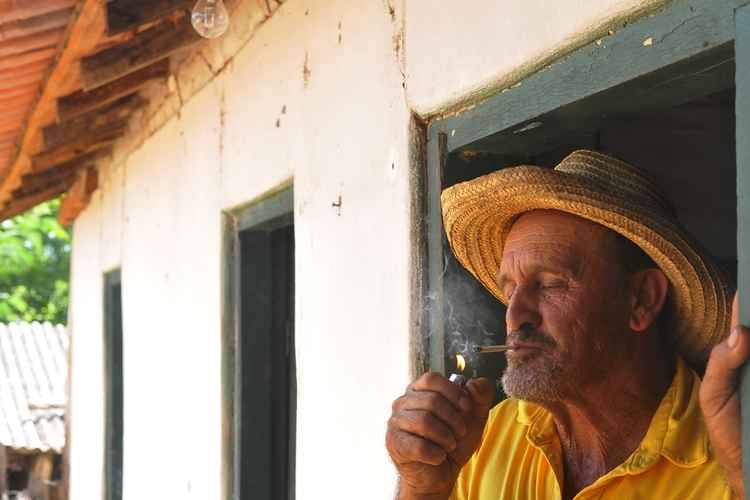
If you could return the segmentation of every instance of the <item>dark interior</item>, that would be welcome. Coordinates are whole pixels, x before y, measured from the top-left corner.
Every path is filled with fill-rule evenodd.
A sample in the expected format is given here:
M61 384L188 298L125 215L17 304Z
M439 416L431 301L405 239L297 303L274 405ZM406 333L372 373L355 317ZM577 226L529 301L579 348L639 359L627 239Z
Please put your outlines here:
M681 222L718 262L732 280L736 279L737 260L736 241L736 177L735 154L734 65L732 48L724 47L626 84L606 90L532 120L513 130L506 130L482 139L450 153L443 173L444 187L509 166L524 164L552 167L573 150L583 148L597 150L614 156L646 170L662 188L675 207ZM444 280L446 305L445 310L446 366L450 373L456 366L455 353L463 351L466 343L502 343L505 337L504 306L489 295L456 261L444 241L446 259ZM498 379L504 368L504 354L485 354L468 359L469 373Z

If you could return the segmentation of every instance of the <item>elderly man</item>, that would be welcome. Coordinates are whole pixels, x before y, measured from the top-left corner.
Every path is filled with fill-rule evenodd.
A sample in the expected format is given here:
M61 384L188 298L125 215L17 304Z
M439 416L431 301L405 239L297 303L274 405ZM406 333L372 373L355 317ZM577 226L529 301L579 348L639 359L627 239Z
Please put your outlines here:
M686 499L744 498L742 482L737 371L750 351L747 331L738 325L722 275L676 221L672 208L650 180L632 166L593 151L576 151L552 170L529 166L509 168L453 187L443 192L443 212L446 231L456 258L506 306L508 365L501 381L509 398L491 410L493 383L474 378L463 388L434 373L421 376L394 403L386 438L387 448L399 472L399 499L629 499L633 498ZM703 381L695 374L706 367Z

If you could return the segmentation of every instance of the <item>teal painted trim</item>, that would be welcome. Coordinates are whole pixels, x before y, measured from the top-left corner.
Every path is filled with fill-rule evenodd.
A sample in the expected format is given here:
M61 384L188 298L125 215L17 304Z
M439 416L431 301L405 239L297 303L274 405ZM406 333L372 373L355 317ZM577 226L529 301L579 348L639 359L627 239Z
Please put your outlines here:
M237 219L237 229L241 231L248 228L263 229L271 229L290 224L293 211L293 189L291 185L285 188L248 206L232 212Z
M458 115L437 120L430 125L447 134L447 151L453 151L476 140L507 129L524 127L540 115L693 56L731 41L734 37L734 8L748 0L693 0L675 2L662 12L642 19L602 39L600 44L593 42L532 75L518 84L488 99L477 106Z
M736 93L735 109L736 117L736 146L738 221L737 243L738 247L738 282L740 313L740 322L745 325L750 325L750 5L737 10L735 18L736 26L735 52L736 56L736 71L735 75ZM742 424L742 442L745 491L750 492L750 455L750 369L747 363L742 369L740 389Z
M222 492L221 499L226 500L234 500L237 489L235 467L238 462L237 455L238 451L234 443L236 438L237 418L235 398L237 385L236 356L238 351L237 340L235 333L237 321L235 317L235 304L238 293L236 289L238 284L233 275L237 266L237 252L236 231L233 218L227 214L223 214L222 223L223 227L222 248L222 281L221 285L222 319L221 371L222 381Z
M428 140L427 155L428 166L426 187L427 191L427 260L428 264L427 273L427 297L423 302L427 310L426 327L423 331L423 338L428 338L430 371L445 373L445 338L443 316L444 301L443 284L444 261L443 256L443 229L441 205L442 179L446 157L446 147L447 139L444 133L438 133Z

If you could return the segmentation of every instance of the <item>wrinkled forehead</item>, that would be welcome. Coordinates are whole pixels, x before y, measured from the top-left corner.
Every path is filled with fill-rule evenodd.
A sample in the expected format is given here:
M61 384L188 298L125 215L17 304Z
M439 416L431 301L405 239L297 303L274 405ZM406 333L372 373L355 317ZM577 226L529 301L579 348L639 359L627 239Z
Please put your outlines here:
M614 232L598 224L575 215L553 210L536 210L520 215L513 224L506 240L504 248L501 269L520 259L534 261L543 260L549 264L574 270L579 268L583 262L593 258L602 257L610 259L616 258L616 237Z

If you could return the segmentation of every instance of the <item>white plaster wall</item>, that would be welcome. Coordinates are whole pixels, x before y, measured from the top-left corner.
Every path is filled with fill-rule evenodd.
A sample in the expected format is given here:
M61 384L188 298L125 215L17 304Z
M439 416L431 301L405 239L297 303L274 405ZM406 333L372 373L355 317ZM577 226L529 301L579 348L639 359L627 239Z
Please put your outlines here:
M385 4L319 1L285 3L219 76L186 103L180 113L131 153L103 171L101 188L75 225L72 320L74 328L72 395L73 415L71 435L71 499L101 499L103 411L101 388L102 272L121 265L123 286L125 407L124 499L219 499L221 490L221 212L256 198L286 180L294 179L296 244L296 325L298 373L297 488L299 498L383 498L393 491L394 473L382 443L391 401L409 381L408 341L410 328L410 202L408 150L410 114L406 106L397 56L392 47L394 26ZM340 214L330 205L341 195L343 204ZM309 72L306 84L303 74L306 59Z
M221 499L221 212L254 199L293 178L296 251L296 328L298 373L297 498L383 499L391 496L396 477L384 449L384 433L391 402L408 384L412 240L409 129L411 111L430 114L498 82L542 54L550 54L615 18L655 0L471 1L458 4L417 0L392 5L389 1L287 0L209 84L186 101L180 112L132 152L118 155L114 164L102 171L100 189L74 227L71 323L73 327L71 454L71 500L101 499L103 439L102 350L102 273L115 267L122 268L124 323L125 424L124 499ZM330 205L341 196L341 214Z
M405 19L405 39L408 100L414 111L421 115L431 115L460 104L470 104L472 100L512 84L544 63L580 45L606 35L610 28L617 29L618 22L652 11L668 2L664 0L469 0L458 2L437 2L433 0L405 0L407 5Z
M102 214L100 196L95 196L86 211L76 221L71 262L71 304L68 321L72 339L70 353L71 367L69 382L70 400L67 418L70 419L68 440L70 463L74 464L71 469L71 488L69 498L94 499L102 498L101 482L103 466L103 454L102 441L104 433L103 362L102 324L103 320L103 285L100 230Z

